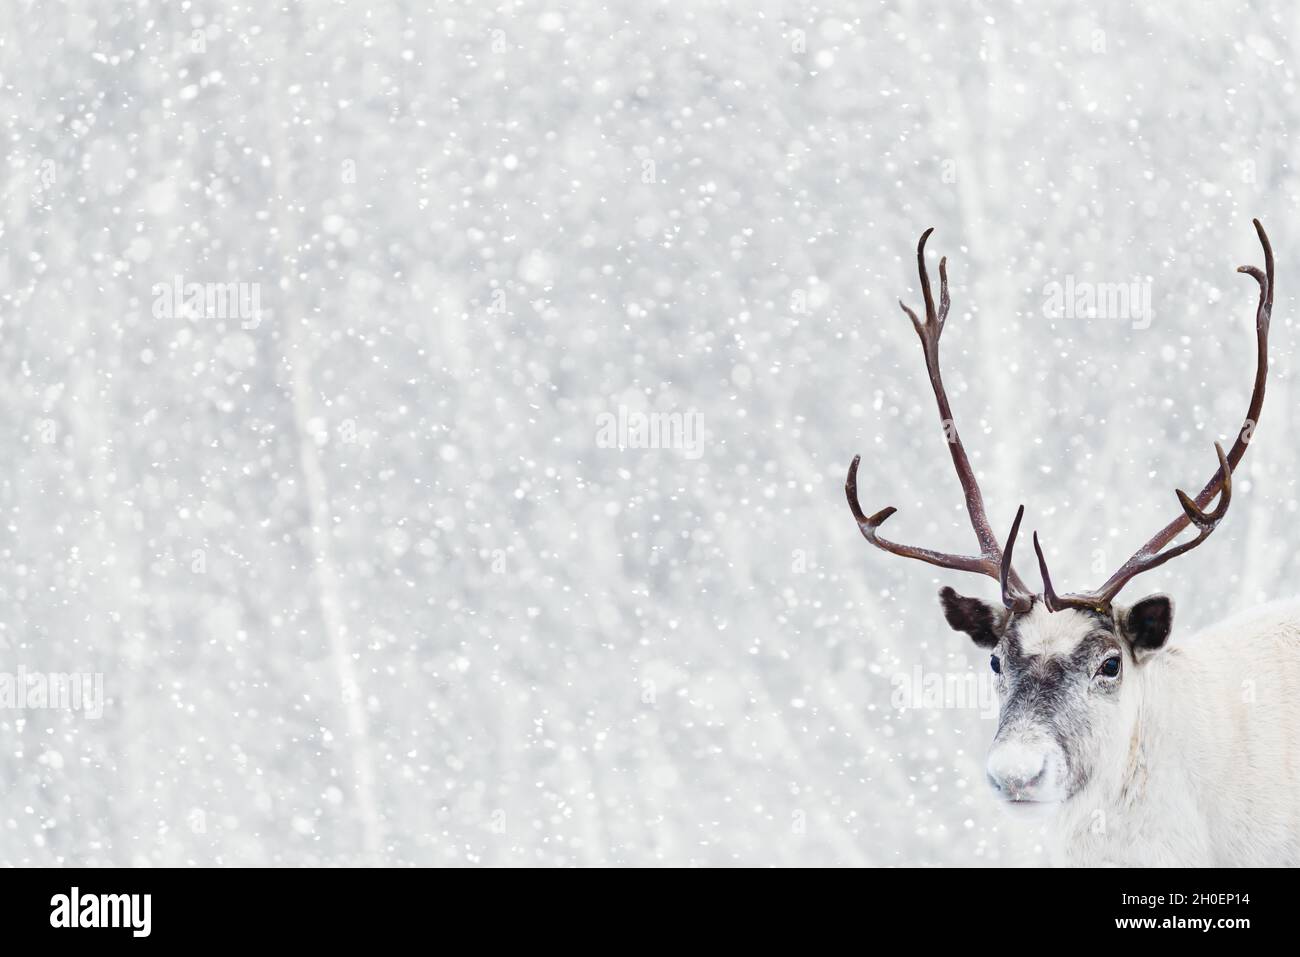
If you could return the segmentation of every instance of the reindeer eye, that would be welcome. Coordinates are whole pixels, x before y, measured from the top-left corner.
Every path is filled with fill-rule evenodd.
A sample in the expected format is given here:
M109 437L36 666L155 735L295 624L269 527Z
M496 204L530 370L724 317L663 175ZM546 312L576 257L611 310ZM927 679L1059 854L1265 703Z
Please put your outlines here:
M1121 664L1121 660L1119 656L1113 656L1108 658L1104 661L1099 669L1098 674L1112 678L1118 676Z
M990 661L992 671L996 674L1000 674L1000 660L996 655L992 655Z

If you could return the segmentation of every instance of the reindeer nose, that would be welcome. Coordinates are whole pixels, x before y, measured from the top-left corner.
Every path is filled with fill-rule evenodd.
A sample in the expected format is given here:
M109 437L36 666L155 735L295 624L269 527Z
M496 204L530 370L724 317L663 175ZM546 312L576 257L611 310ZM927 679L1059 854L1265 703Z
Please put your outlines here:
M1041 747L1017 741L1006 741L996 744L990 752L986 767L988 779L995 791L1008 800L1017 801L1036 801L1039 788L1045 781L1047 774L1047 751Z

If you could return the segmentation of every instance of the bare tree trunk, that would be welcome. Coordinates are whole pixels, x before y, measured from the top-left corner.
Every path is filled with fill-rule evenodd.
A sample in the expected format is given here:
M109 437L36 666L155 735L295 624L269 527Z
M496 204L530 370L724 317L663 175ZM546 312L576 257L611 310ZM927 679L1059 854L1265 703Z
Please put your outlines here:
M288 204L294 193L293 174L299 159L293 144L287 140L283 124L294 114L291 104L270 99L266 124L275 170L275 205L282 280L286 280L279 306L285 337L286 356L291 372L292 405L298 457L309 508L314 588L344 714L357 809L361 827L365 862L372 865L380 863L383 841L368 723L361 688L357 679L345 614L339 599L339 576L331 548L333 522L324 470L309 424L312 417L310 341L300 317L305 311L296 289L296 229ZM289 87L286 78L273 69L273 80L267 87L278 92ZM301 36L299 22L290 22L290 36ZM298 21L297 8L290 8L290 21Z
M316 447L308 428L311 412L310 366L298 323L288 316L285 326L289 331L287 344L292 372L293 407L299 459L310 510L314 581L320 610L345 716L366 859L368 864L376 864L380 859L382 840L367 719L360 686L357 680L345 616L339 600L339 577L331 552L332 517L324 474Z

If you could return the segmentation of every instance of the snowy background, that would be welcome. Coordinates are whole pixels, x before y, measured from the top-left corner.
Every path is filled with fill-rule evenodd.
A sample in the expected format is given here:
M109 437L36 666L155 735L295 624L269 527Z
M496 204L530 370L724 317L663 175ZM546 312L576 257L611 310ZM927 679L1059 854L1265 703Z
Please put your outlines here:
M1254 366L1254 283L1233 269L1262 260L1249 218L1262 217L1279 255L1270 393L1227 520L1209 545L1134 584L1130 597L1170 589L1183 632L1261 599L1295 595L1298 450L1292 435L1298 180L1293 164L1300 14L1287 3L1102 3L1089 15L1059 5L875 3L99 3L7 3L0 12L0 398L0 671L103 674L104 716L54 709L0 709L0 864L1013 864L1043 861L1036 834L996 809L982 772L993 723L972 708L894 709L895 676L983 674L987 657L943 624L934 593L943 583L992 599L995 583L885 556L861 540L842 497L845 469L860 451L864 507L899 506L889 531L900 540L965 551L974 544L901 297L918 306L914 242L932 224L931 256L948 255L955 301L942 352L956 415L1000 535L1022 501L1064 588L1091 587L1177 511L1173 487L1200 488L1243 417ZM1047 316L1045 283L1148 283L1154 321ZM620 410L700 415L700 451L601 447L598 421ZM159 308L157 288L175 280L257 288L258 318Z

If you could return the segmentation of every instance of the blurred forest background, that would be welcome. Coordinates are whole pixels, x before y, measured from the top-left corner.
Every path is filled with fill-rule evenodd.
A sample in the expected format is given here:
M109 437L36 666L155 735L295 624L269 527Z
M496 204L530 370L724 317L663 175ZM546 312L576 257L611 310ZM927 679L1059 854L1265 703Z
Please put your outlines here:
M1173 487L1199 488L1242 419L1254 370L1254 283L1233 269L1262 261L1250 217L1262 218L1279 256L1269 400L1215 541L1135 585L1176 595L1180 635L1254 602L1296 595L1295 300L1300 182L1288 157L1299 117L1296 7L1280 2L1059 5L878 3L169 3L7 3L0 12L0 397L0 671L102 673L107 700L101 720L69 710L0 709L0 865L1021 864L1043 861L1038 834L996 808L982 769L994 723L972 708L894 709L897 676L983 674L987 657L944 625L935 595L942 583L992 599L996 584L882 555L861 540L843 499L845 469L861 452L864 507L895 505L894 538L962 552L974 547L913 332L896 299L919 306L914 245L930 225L932 266L948 255L954 302L941 353L956 417L1001 535L1022 501L1063 588L1091 587L1177 511ZM598 444L598 417L621 410L700 415L703 453ZM1154 320L1048 315L1044 287L1068 278L1083 283L1147 283ZM256 316L159 309L157 288L178 280L257 289Z

